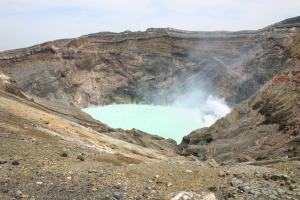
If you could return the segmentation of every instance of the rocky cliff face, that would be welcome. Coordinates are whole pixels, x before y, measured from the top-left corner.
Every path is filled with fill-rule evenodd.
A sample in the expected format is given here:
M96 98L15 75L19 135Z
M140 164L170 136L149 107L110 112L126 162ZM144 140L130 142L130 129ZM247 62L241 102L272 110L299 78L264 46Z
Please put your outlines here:
M294 157L300 155L300 90L300 67L296 66L293 70L287 71L275 76L261 89L247 100L242 102L236 106L232 112L225 117L218 120L215 124L208 128L197 130L193 132L184 138L179 146L179 153L186 155L192 154L204 159L212 157L222 160L229 160L234 159L238 161L246 161L250 159L259 159L285 157Z
M54 41L23 49L8 51L0 53L0 67L4 73L14 79L23 91L46 99L84 107L89 105L108 104L114 102L120 103L131 102L165 104L174 100L178 94L183 94L191 88L199 90L206 90L210 93L225 98L230 104L234 104L249 97L276 73L293 65L294 61L291 57L290 47L300 36L299 18L295 18L257 31L225 32L194 32L171 29L149 29L144 32L100 33L83 36L78 38Z

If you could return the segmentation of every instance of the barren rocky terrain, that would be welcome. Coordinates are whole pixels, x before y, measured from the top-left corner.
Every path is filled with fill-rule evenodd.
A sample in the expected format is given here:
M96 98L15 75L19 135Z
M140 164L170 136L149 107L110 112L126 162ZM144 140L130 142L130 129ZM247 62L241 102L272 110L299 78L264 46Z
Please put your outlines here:
M224 32L196 32L171 29L149 29L145 32L97 33L76 38L53 41L27 48L0 52L0 199L170 199L174 200L187 199L211 200L218 199L291 199L296 200L300 198L300 115L299 107L300 79L300 17L295 17L256 31ZM233 108L232 112L219 120L210 127L194 131L185 137L179 145L172 140L134 130L113 129L82 112L81 108L91 105L100 105L114 103L149 103L163 105L173 101L179 93L185 93L192 86L200 91L204 89L219 97L223 97Z

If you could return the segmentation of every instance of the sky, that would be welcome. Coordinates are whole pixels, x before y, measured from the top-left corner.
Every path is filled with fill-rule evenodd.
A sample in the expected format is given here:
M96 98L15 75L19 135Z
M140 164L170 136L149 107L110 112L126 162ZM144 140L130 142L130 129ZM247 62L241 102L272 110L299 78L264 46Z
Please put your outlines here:
M259 29L287 18L294 17L300 15L300 0L0 0L0 51L30 46L40 43L57 39L77 37L86 34L104 31L121 32L127 30L135 31L142 30L152 27L169 27L187 30L202 31L225 30L230 31Z

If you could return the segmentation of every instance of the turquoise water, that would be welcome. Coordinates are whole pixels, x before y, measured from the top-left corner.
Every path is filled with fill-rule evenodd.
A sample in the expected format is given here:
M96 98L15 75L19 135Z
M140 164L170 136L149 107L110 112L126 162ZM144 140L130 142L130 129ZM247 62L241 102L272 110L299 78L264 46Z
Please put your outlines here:
M110 105L101 107L89 108L84 109L88 114L113 128L131 129L135 128L145 132L161 136L165 138L171 138L179 142L180 142L183 136L196 129L201 127L201 122L198 117L198 113L190 109L168 107L168 106L139 105L130 104L119 105Z
M214 122L216 117L212 115L204 114L195 109L191 109L180 107L162 106L148 105L126 104L118 104L114 105L111 105L99 107L92 107L84 109L83 110L94 118L108 125L113 128L120 128L129 130L135 128L145 132L161 136L165 138L171 138L177 141L177 142L181 142L182 138L193 130L209 125Z

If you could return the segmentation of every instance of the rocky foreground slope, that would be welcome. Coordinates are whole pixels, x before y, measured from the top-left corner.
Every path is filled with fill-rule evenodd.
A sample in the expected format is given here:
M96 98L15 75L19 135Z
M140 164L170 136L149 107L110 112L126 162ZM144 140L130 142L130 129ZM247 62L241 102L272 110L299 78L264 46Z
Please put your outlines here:
M170 29L149 29L143 32L103 33L87 35L79 38L54 41L23 49L0 52L0 199L181 199L291 199L296 200L300 198L300 176L299 145L300 113L299 109L300 57L300 17L289 19L257 31L225 32L193 32ZM232 105L236 105L232 112L210 127L196 131L185 137L178 147L174 141L147 134L137 130L126 131L113 129L93 119L79 109L88 105L128 102L152 103L163 104L173 101L179 93L185 93L190 87L205 88L211 93L224 98Z
M65 107L61 109L60 105L51 103L47 101L34 99L30 96L26 96L10 83L7 83L7 79L1 84L0 98L0 199L115 199L192 199L196 200L235 199L300 199L300 185L299 162L298 158L247 163L221 165L212 159L208 159L204 162L193 156L183 157L176 154L173 144L151 135L152 139L143 138L141 133L134 136L139 138L145 145L138 145L110 137L113 133L124 134L122 130L113 130L85 115L75 108ZM154 139L156 145L147 146ZM97 130L92 127L97 126Z

